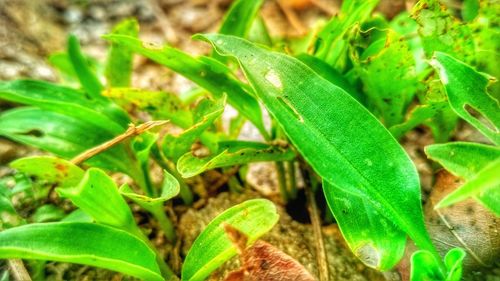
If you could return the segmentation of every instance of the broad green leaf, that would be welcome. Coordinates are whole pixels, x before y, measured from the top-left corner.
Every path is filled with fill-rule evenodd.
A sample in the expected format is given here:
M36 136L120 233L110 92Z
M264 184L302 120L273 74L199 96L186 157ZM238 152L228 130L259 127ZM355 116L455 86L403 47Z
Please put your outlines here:
M79 209L77 209L70 213L64 218L60 221L63 222L86 222L90 223L95 221L94 220L91 216L87 214L82 210L78 208Z
M133 55L131 51L120 47L119 45L112 43L108 53L107 61L105 69L105 74L108 87L126 87L130 85L132 69L132 61ZM137 38L139 30L139 26L136 19L125 19L113 28L112 34L116 34L125 35Z
M263 125L261 109L255 98L248 93L242 84L230 75L230 71L226 66L214 59L206 57L195 58L179 50L169 46L158 47L141 41L136 38L120 35L107 35L103 37L112 42L127 48L171 69L176 72L184 76L210 92L217 98L221 98L225 92L228 98L228 102L252 122L265 137L267 133Z
M15 258L45 260L75 263L105 268L147 280L163 281L155 258L155 254L144 242L124 231L109 227L90 223L44 223L42 224L31 224L13 228L0 232L0 258L5 259Z
M0 99L35 106L84 120L92 124L115 134L122 133L127 127L130 120L125 112L120 109L115 105L102 101L90 99L86 96L84 92L70 88L53 84L48 82L29 80L16 80L12 81L4 81L0 82Z
M423 250L418 251L414 253L411 258L411 274L410 281L460 281L462 277L462 263L467 253L462 248L452 248L446 255L444 259L445 269L446 267L446 273L442 272L436 259L430 252Z
M192 123L192 115L186 106L184 106L178 96L172 93L160 91L152 91L133 88L112 88L103 92L103 95L114 99L127 108L136 108L149 112L155 119L164 120L169 120L176 125L182 128L188 128Z
M395 224L383 216L376 208L371 201L366 198L366 195L358 191L347 191L325 181L323 181L323 188L330 191L325 193L329 206L349 247L356 256L367 265L373 268L383 271L389 270L397 264L403 256L407 240L405 232L398 228Z
M223 98L213 101L205 99L200 102L194 112L193 117L194 124L189 128L180 134L176 136L170 134L166 135L162 143L162 147L164 155L175 162L185 153L191 150L191 147L198 137L200 137L204 131L206 131L208 127L212 125L215 120L221 116L224 110L226 99L224 95ZM211 145L213 150L213 145Z
M101 83L95 74L91 69L88 64L80 49L80 45L78 39L73 35L68 36L68 49L67 51L74 70L79 80L81 85L89 95L92 98L98 100L102 100L101 92L103 88Z
M107 131L79 119L58 113L41 109L29 107L23 107L7 111L0 115L0 135L5 136L19 142L45 150L67 159L74 157L88 149L103 143L115 137ZM119 144L96 156L90 159L86 162L92 165L115 171L120 171L126 173L130 173L134 169L122 144Z
M348 192L363 192L378 212L394 223L411 237L419 247L435 252L424 225L420 197L420 187L417 172L409 157L398 143L376 118L346 92L320 77L309 68L299 61L286 55L267 51L257 47L245 40L230 36L220 35L204 35L221 54L237 57L248 80L255 89L256 93L272 115L280 124L289 138L306 160L323 179ZM333 192L325 188L325 193Z
M434 208L440 208L448 206L474 196L483 196L488 193L495 196L490 196L488 200L493 200L491 206L494 213L500 216L500 192L498 191L500 188L500 157L480 170L476 175L472 177L463 185L442 199Z
M399 35L393 31L389 30L386 37L376 41L366 48L361 57L356 69L364 86L364 92L369 98L368 103L373 103L377 115L382 117L384 124L389 127L402 122L407 106L412 100L416 92L418 83L415 70L415 63L406 41ZM382 45L381 49L376 45Z
M486 89L490 79L485 75L476 71L471 67L445 53L436 52L430 64L439 72L441 81L445 87L450 105L455 112L462 118L468 122L496 144L500 144L500 109L499 102L491 96L489 94Z
M180 185L176 178L166 171L164 171L164 178L160 197L153 198L143 195L136 193L129 185L125 184L120 187L119 192L124 196L130 199L145 209L150 210L159 205L161 206L166 201L178 195L180 190Z
M32 156L30 157L20 158L10 163L10 167L15 169L30 176L34 176L37 180L41 180L53 186L66 187L72 187L78 185L84 175L84 171L82 169L68 161L63 159L51 156Z
M96 222L107 225L123 229L135 234L139 231L135 223L131 210L121 195L116 185L112 179L102 171L96 168L89 168L78 186L71 187L57 188L56 190L61 196L69 199L77 206L92 217Z
M183 264L182 271L181 280L186 281L200 281L204 280L216 269L226 261L237 254L237 250L225 232L225 226L229 225L245 234L248 238L248 246L270 230L277 223L279 216L276 211L276 208L272 202L264 199L252 199L244 202L228 209L213 219L193 243Z
M479 0L464 0L463 2L463 6L461 10L462 17L464 20L469 22L474 20L477 16L479 12L480 5Z
M237 0L234 1L224 17L220 28L219 29L219 33L222 34L232 35L240 37L245 37L250 29L252 25L253 20L257 14L260 7L264 0L256 0L252 1L244 0Z
M331 83L341 88L348 93L358 101L362 102L362 98L360 94L347 80L344 76L331 66L325 62L318 58L307 54L299 54L297 58L312 69L319 75L323 78L327 80Z
M264 143L241 141L225 141L218 144L218 152L208 156L202 157L198 157L189 152L180 157L177 163L177 168L182 177L186 178L194 176L211 169L230 166L247 164L251 162L272 161L285 161L295 159L295 154L292 150L278 146L269 145Z

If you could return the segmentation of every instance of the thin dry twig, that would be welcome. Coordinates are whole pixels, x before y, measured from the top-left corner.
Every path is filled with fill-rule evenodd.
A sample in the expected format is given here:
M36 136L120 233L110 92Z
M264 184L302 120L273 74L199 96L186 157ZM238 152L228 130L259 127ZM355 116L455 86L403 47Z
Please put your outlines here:
M166 124L166 123L170 121L159 120L161 121L150 121L142 124L138 126L131 124L127 130L123 134L119 135L112 139L106 142L87 150L73 158L70 162L76 165L78 165L92 157L108 149L130 137L140 134L152 128Z
M282 0L278 0L277 2L279 6L283 12L285 16L293 28L297 31L299 35L303 35L307 33L307 29L302 22L296 13L292 8L285 4L286 3Z
M320 281L329 281L329 271L326 250L324 245L324 241L322 233L321 224L319 213L315 198L310 185L305 185L305 192L307 200L307 208L310 216L314 234L316 247L316 257L318 265L319 273L319 277Z
M10 259L9 258L8 263L13 279L17 281L30 281L32 280L29 274L22 261L23 260L17 259Z
M150 6L152 9L155 16L159 23L160 28L161 28L166 39L170 44L175 44L179 42L179 38L176 33L171 23L168 18L159 4L157 0L149 0Z

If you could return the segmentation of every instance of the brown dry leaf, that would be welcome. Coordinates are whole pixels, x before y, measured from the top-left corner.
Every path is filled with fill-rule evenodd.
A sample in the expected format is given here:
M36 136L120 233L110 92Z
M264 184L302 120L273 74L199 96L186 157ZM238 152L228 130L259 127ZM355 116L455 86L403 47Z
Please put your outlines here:
M444 170L440 170L436 176L436 182L427 203L424 208L424 212L427 228L434 243L442 256L455 247L460 247L466 250L467 255L464 261L465 271L476 270L480 268L490 266L496 261L500 260L500 225L498 219L493 214L472 198L442 209L434 210L434 206L443 198L448 194L463 184L463 181ZM408 276L410 268L409 258L416 249L411 242L408 244L406 257L399 266L399 270L403 277L403 280L408 280Z
M225 230L228 236L239 250L242 264L240 269L232 272L226 277L225 281L260 281L264 280L269 281L314 281L316 280L301 264L291 257L270 244L262 241L257 241L250 247L245 249L244 247L247 243L247 237L241 232L229 225L225 225Z

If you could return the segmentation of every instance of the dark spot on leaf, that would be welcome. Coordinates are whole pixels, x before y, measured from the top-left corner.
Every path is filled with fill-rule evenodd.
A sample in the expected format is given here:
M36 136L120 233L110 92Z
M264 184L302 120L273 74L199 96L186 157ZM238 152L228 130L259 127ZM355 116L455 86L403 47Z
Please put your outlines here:
M23 135L35 137L39 138L44 136L44 132L38 129L33 129L26 132L20 133L18 134Z

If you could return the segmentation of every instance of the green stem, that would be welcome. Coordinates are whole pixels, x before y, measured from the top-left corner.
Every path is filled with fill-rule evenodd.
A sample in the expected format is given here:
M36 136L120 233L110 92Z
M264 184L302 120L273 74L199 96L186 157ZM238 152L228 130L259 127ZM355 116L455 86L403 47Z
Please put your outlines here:
M296 180L295 165L295 161L293 160L289 160L291 161L287 161L286 172L287 172L288 184L288 188L289 194L291 199L295 199L297 196L297 191L298 193Z
M155 205L155 207L148 210L155 218L157 221L160 227L163 231L165 235L170 242L175 243L176 239L176 233L173 225L169 218L166 215L161 204L157 205Z
M288 195L286 180L285 174L284 163L280 161L281 162L275 162L278 176L278 181L279 185L280 193L285 204L286 203L287 203L289 198Z

